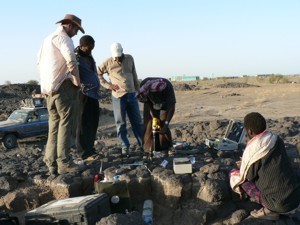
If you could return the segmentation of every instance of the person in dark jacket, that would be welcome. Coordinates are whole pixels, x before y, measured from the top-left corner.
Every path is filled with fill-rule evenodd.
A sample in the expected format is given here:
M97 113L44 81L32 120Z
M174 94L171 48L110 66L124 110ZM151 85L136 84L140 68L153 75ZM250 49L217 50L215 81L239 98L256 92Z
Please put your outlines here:
M75 50L77 58L79 70L80 80L82 84L81 92L79 96L80 100L79 107L79 120L77 130L77 147L79 151L83 151L82 155L82 159L86 159L91 156L95 155L96 153L94 146L95 139L99 121L100 110L99 106L100 92L100 83L97 72L96 64L94 59L92 55L92 51L95 45L95 42L92 36L85 35L80 38L80 44Z
M155 151L169 151L172 146L172 140L171 133L169 128L169 124L174 114L176 101L174 90L173 86L170 81L164 78L154 77L150 77L143 80L140 85L140 89L137 93L137 96L140 102L144 103L143 118L144 116L144 144L143 146L144 152L148 153L153 151L156 147ZM152 131L153 119L158 119L160 126L159 137L157 143L153 144L153 135Z
M293 169L286 151L283 140L278 136L267 130L266 129L266 120L262 115L256 112L253 112L246 115L244 119L244 128L250 140L247 145L241 159L239 170L232 170L230 174L230 184L233 190L238 193L246 192L246 194L255 199L260 204L263 206L260 210L255 210L251 212L251 215L256 218L270 220L278 220L280 215L286 213L293 211L299 207L300 201L300 183L299 178Z

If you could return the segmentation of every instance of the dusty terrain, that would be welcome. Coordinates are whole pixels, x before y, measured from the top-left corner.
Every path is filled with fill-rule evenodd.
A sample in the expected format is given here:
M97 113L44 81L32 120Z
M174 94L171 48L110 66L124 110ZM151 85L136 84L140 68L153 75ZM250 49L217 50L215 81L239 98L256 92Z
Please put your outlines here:
M208 80L189 82L173 82L175 89L177 101L175 114L170 124L174 139L174 141L185 141L194 146L199 146L207 137L216 136L221 137L224 133L228 120L233 119L242 120L247 113L255 111L259 112L265 116L271 129L279 134L285 140L290 151L293 155L296 149L295 145L300 141L299 113L300 109L299 99L300 95L300 77L289 77L288 82L273 84L269 82L269 78L254 78L220 79ZM109 99L109 94L105 93L105 99L101 100L100 105L102 112L100 119L98 133L98 139L105 143L107 150L119 145L116 137L115 130L114 121L111 110L112 108ZM0 120L4 120L16 106L17 109L20 96L14 91L10 90L9 95L3 89L8 87L3 87L0 91L1 111L1 115ZM38 156L43 150L44 142L31 144L21 143L20 148L4 152L0 148L0 156L4 159L20 155L23 161L29 150ZM170 218L165 216L157 210L156 224L170 224ZM18 89L21 93L29 95L31 91L38 88L26 86ZM202 163L210 157L209 152L203 152L203 154L199 154L197 160ZM222 165L222 157L212 156L217 164ZM42 177L46 174L39 164L39 169ZM129 133L131 142L135 142L131 130ZM254 221L247 224L265 224ZM233 224L227 220L227 222L219 223L214 224ZM177 224L183 224L178 218ZM115 161L112 155L109 160ZM3 166L1 174L7 175L3 171ZM153 177L160 177L159 173ZM186 224L195 224L192 222ZM1 156L5 153L5 157ZM108 153L103 153L103 156ZM299 222L300 220L293 221Z
M242 120L245 115L250 112L260 112L267 119L273 119L275 120L286 117L300 117L300 104L298 104L300 96L300 77L289 77L289 82L273 84L269 82L268 78L253 78L246 78L210 80L187 82L173 82L176 92L176 97L177 101L175 114L171 122L171 127L175 127L190 122L211 121L215 120L230 119ZM113 118L104 116L100 120L99 129L114 128ZM101 107L111 110L111 104L101 103ZM143 106L140 106L141 111Z
M259 112L269 119L276 119L284 117L295 117L299 116L300 105L297 103L300 96L300 83L274 84L259 82L254 78L246 83L250 86L238 88L233 85L228 85L224 84L214 85L211 83L200 85L200 90L194 91L181 91L176 93L177 101L178 102L176 112L173 123L179 123L193 121L205 120L226 119L231 118L238 119L242 119L245 114L249 112L255 111ZM231 82L242 82L241 78L235 81L231 79Z

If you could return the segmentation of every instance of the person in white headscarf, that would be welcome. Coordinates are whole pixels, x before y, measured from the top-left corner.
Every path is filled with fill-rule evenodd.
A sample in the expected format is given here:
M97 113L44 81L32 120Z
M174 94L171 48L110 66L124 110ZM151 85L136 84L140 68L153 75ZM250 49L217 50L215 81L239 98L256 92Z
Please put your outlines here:
M245 193L256 200L255 201L263 206L260 210L255 210L251 212L251 215L256 218L271 220L278 220L280 214L289 212L297 208L300 203L300 185L299 178L292 167L288 156L287 155L283 140L278 136L267 130L266 129L266 120L262 115L256 112L253 112L246 115L244 119L244 127L247 134L250 139L243 153L240 164L240 169L233 169L230 174L230 184L233 191L240 194Z

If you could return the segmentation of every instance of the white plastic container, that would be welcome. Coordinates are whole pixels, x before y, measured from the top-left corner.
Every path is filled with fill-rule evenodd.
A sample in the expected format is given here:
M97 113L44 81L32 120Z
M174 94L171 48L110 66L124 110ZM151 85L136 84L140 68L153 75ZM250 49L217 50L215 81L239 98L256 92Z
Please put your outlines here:
M143 212L142 214L144 222L145 222L150 225L154 224L153 223L153 201L151 200L145 200L143 206Z

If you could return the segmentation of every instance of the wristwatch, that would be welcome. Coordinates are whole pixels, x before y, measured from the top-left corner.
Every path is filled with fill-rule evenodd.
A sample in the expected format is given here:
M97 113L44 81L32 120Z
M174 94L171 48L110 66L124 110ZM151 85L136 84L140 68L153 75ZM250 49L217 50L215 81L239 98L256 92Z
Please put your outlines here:
M163 124L168 125L169 123L169 121L165 121L165 123Z

